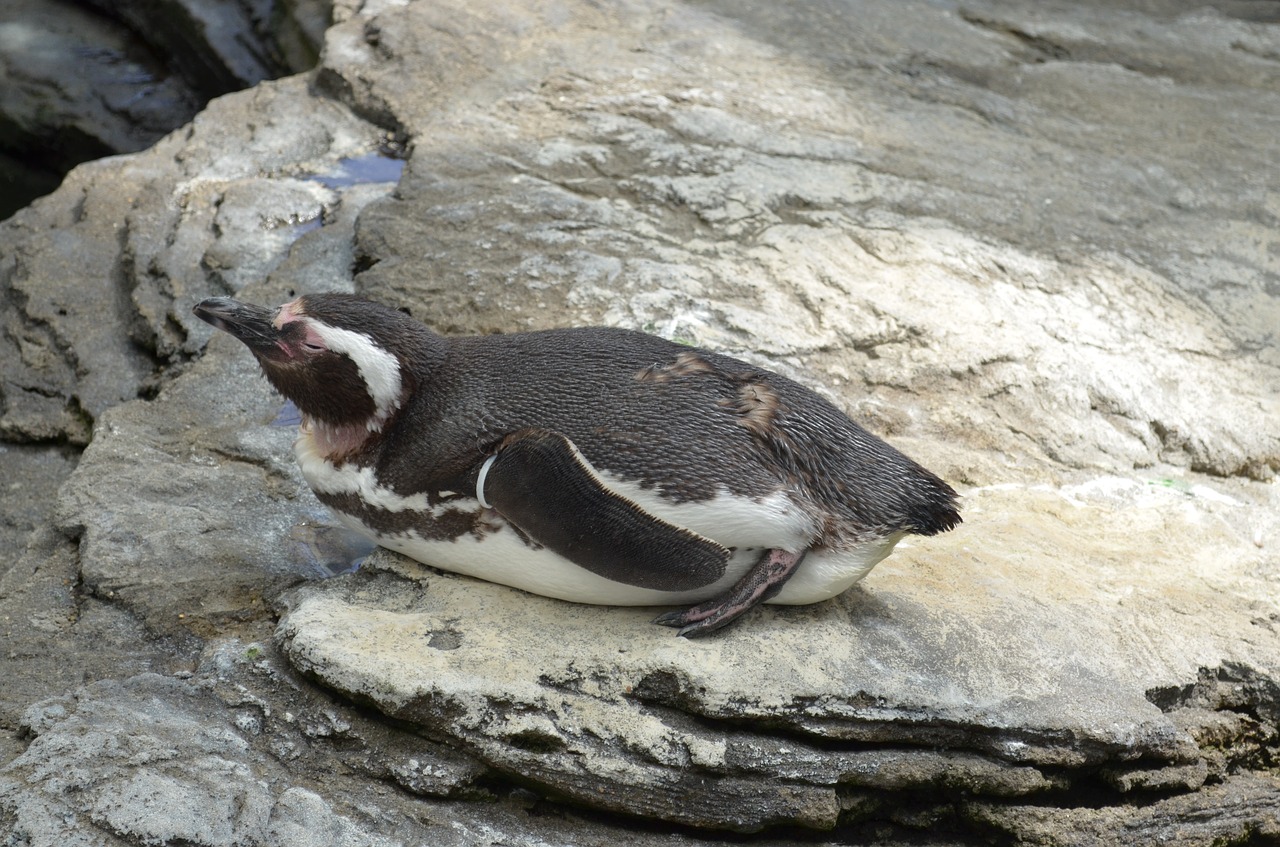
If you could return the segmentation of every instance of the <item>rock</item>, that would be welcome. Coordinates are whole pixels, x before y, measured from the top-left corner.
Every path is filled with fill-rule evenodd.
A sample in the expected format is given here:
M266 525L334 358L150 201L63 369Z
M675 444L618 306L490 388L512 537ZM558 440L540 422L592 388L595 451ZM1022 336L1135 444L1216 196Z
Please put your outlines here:
M1071 797L1089 793L1106 814L1072 813L1083 827L1104 827L1111 806L1155 804L1164 794L1231 782L1240 768L1216 752L1271 745L1280 737L1279 618L1266 600L1269 589L1234 522L1245 504L1117 480L1050 492L1020 487L969 491L966 527L893 556L862 587L815 607L770 607L724 635L691 643L647 623L655 611L577 606L428 571L385 552L370 561L379 572L300 588L276 635L291 662L326 685L464 748L495 768L577 802L693 826L752 831L783 824L826 830L857 822L871 801L892 790L947 811L950 825L1003 805L1072 808ZM1194 550L1198 587L1164 564L1170 549ZM1260 776L1245 807L1255 815L1280 782ZM1212 795L1180 800L1182 813L1213 807ZM996 550L982 543L975 526L1002 539ZM1168 678L1193 681L1175 691L1162 686ZM958 573L973 585L956 591ZM1239 820L1222 831L1243 833Z
M434 843L700 844L729 837L766 843L1243 843L1279 829L1280 639L1276 317L1275 27L1181 4L860 3L760 3L337 4L318 71L222 98L148 152L79 167L56 193L0 225L1 438L43 445L16 453L28 479L54 464L40 492L61 485L55 511L13 510L12 535L36 528L0 580L0 727L0 826L30 843ZM213 293L278 304L301 291L353 289L389 301L444 332L490 332L592 322L636 327L735 353L806 382L964 490L964 527L902 548L847 595L819 606L759 609L730 631L693 643L647 623L655 610L578 607L440 573L381 551L350 573L365 551L334 529L298 477L275 399L242 348L192 318L190 305ZM36 450L89 442L74 474Z
M1148 104L1160 102L1158 121L1211 124L1200 96L1112 65L1041 64L1025 56L1021 42L940 6L926 6L898 37L930 44L938 56L913 60L876 41L862 15L830 20L819 5L732 7L743 28L726 30L719 18L674 5L661 26L617 8L582 14L612 36L608 47L548 34L549 43L575 56L572 73L538 55L518 53L501 68L516 80L482 101L461 100L442 117L437 86L409 88L404 67L423 51L466 56L456 75L496 88L484 71L504 50L496 32L551 29L535 12L468 8L460 15L481 17L486 37L463 50L403 35L451 13L437 4L415 4L333 28L320 78L342 77L357 110L394 111L392 122L415 138L415 155L399 193L368 211L358 229L362 250L379 261L361 279L362 290L399 302L432 304L447 331L602 322L642 327L711 346L803 359L805 371L876 391L877 403L917 412L921 395L936 397L935 431L964 442L967 433L1014 430L1001 449L1068 467L1141 469L1165 462L1217 475L1269 479L1280 466L1274 330L1280 315L1266 288L1276 269L1261 253L1233 253L1218 242L1223 208L1237 208L1242 233L1266 216L1256 191L1231 174L1265 174L1273 141L1254 135L1230 172L1204 179L1187 149L1152 144ZM1209 53L1246 34L1244 24L1188 16L1165 23L1156 39ZM1251 86L1272 79L1247 52L1238 59L1245 93L1218 102L1223 111L1252 113L1275 94ZM894 62L882 75L847 69L821 51L838 43ZM1114 247L1116 225L1096 220L1100 209L1154 231ZM1118 22L1100 10L1077 40L1102 39ZM1136 24L1125 22L1109 52L1122 63ZM354 79L380 84L387 102L371 107ZM1171 241L1198 256L1169 273ZM1174 210L1186 235L1157 234ZM1116 159L1115 146L1144 151L1140 164ZM1222 272L1241 282L1228 297L1216 294ZM1233 383L1232 403L1218 403L1206 392ZM1103 120L1111 145L1098 147L1092 128ZM1199 199L1169 206L1193 182ZM1165 173L1160 192L1135 187ZM1084 184L1057 179L1066 163ZM976 82L969 64L994 63ZM1100 72L1113 98L1096 99ZM1147 117L1119 123L1124 108Z
M313 244L296 250L289 268L311 288L341 280L351 266L351 220L362 203L391 187L350 177L350 163L375 154L381 134L332 105L306 103L304 80L296 79L257 88L245 101L218 100L189 131L137 157L81 166L61 191L0 226L15 246L7 250L4 414L0 425L11 440L87 440L89 425L96 424L94 440L64 491L57 515L48 499L33 503L31 490L52 492L71 468L53 468L46 478L7 492L5 512L43 525L28 550L0 579L0 630L8 647L0 657L6 682L0 691L0 723L9 727L30 703L93 679L143 671L190 672L206 635L232 628L271 627L270 592L351 559L346 540L314 519L323 516L288 461L289 431L269 425L281 406L248 368L240 376L206 359L225 382L198 376L173 387L176 406L160 401L120 402L159 391L154 371L169 361L168 382L209 338L209 327L190 316L190 305L239 279L241 261L263 272L282 263L290 246L310 231ZM255 104L306 128L249 121L242 110ZM225 421L234 414L250 414L268 425L248 438ZM276 514L280 533L242 533L240 522L253 522ZM297 178L277 185L266 168L272 155ZM10 447L6 457L48 456L47 449ZM209 481L225 466L228 487L217 493ZM222 538L223 554L204 560L212 538ZM290 105L276 95L294 87L301 95ZM32 461L18 457L11 466L16 474ZM204 253L220 256L215 276ZM17 486L36 469L9 479ZM179 559L195 545L201 555ZM322 213L332 225L317 231ZM287 282L270 296L283 296Z
M1194 795L1158 800L1149 806L1138 809L1081 810L1018 806L976 808L973 812L973 823L989 826L998 831L1013 826L1019 831L1022 843L1030 845L1055 845L1067 843L1102 847L1116 843L1117 833L1122 831L1130 844L1200 845L1253 839L1259 841L1280 837L1280 825L1275 806L1276 780L1245 774L1228 778L1223 784L1211 786Z
M26 749L0 769L0 831L33 847L73 844L145 844L182 841L200 845L271 844L306 846L439 844L449 846L499 843L531 847L545 843L616 844L616 831L600 823L539 812L526 792L498 796L483 786L484 768L439 744L394 729L309 687L266 645L232 639L210 641L193 672L170 677L150 673L94 683L30 705L19 719ZM697 843L682 836L635 832L628 840L643 847Z
M0 578L12 565L34 530L45 525L48 520L48 504L56 498L58 489L74 468L76 456L69 455L67 450L0 443L0 460L5 470L6 491L2 497L6 507L0 515L0 550L8 550L13 558L0 563Z
M0 73L7 82L0 90L0 168L9 183L0 207L0 219L6 218L34 198L54 190L64 174L76 164L112 154L143 150L169 131L189 121L208 98L200 98L180 76L170 73L158 56L139 45L135 36L123 25L63 0L12 0L0 8Z
M0 410L0 436L9 441L86 443L94 421L109 407L154 391L153 372L191 358L207 341L210 329L190 315L190 306L207 296L236 292L249 274L259 278L283 258L288 246L336 204L340 195L315 179L337 168L341 159L373 153L379 134L335 106L306 100L304 80L264 84L241 101L219 101L197 119L186 134L172 136L137 158L91 163L71 172L60 192L0 224L0 237L11 246L0 259L0 288L8 305L0 351L8 365ZM246 114L260 109L273 113L274 121L250 122Z
M246 4L231 2L74 2L70 0L13 0L0 9L0 72L8 82L0 91L0 168L10 188L0 203L1 220L36 198L53 190L71 167L94 158L146 149L170 131L189 122L210 98L313 66L330 14L324 1Z
M158 2L87 0L87 4L128 26L152 51L165 57L189 85L206 99L252 86L259 82L312 68L318 53L322 34L329 21L331 4L323 0L260 0L250 3L221 0L198 2L191 0L162 0Z
M148 674L94 683L63 696L35 703L22 714L21 727L30 740L23 753L0 769L0 824L14 842L31 845L184 843L205 845L270 844L286 847L389 846L411 843L478 844L467 832L488 832L510 844L533 845L555 837L556 826L523 821L517 805L492 799L478 817L470 804L444 799L436 801L448 815L440 821L424 820L414 808L420 801L383 787L392 770L415 791L445 799L475 779L479 770L433 743L398 734L327 702L318 692L296 692L297 682L253 645L225 640L206 652L197 680ZM302 765L318 778L297 778ZM280 708L283 693L290 710Z

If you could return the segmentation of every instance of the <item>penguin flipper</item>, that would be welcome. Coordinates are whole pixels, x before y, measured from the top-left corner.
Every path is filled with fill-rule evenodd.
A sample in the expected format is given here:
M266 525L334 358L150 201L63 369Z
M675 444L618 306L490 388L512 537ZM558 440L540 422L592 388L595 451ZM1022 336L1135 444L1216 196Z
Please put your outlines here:
M525 428L509 435L481 469L477 483L477 497L532 539L587 570L618 583L659 590L682 591L710 585L723 576L731 552L714 541L653 516L628 499L608 489L572 442L558 431Z

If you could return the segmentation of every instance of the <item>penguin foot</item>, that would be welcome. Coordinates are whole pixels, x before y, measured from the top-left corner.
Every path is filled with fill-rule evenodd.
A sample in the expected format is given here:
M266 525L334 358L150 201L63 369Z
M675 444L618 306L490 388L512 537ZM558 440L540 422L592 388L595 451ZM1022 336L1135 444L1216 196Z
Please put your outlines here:
M779 549L770 549L738 582L722 595L699 604L687 610L664 613L653 620L654 624L680 628L677 635L688 638L701 636L722 628L756 605L774 596L797 569L807 551L796 554Z

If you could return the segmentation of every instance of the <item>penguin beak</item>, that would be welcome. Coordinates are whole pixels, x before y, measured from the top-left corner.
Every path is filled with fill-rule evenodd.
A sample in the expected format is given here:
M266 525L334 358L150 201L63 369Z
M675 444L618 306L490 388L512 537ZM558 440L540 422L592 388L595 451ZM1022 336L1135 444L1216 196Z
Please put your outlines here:
M193 314L218 329L228 333L241 341L256 352L264 352L277 346L279 332L272 322L274 311L257 305L240 302L230 298L216 297L203 300L193 308Z

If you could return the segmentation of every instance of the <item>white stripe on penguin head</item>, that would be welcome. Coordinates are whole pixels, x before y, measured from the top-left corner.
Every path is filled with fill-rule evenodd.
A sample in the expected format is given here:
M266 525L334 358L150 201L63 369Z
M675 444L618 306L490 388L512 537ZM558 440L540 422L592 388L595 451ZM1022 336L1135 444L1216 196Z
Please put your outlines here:
M366 334L331 326L315 318L301 317L331 351L345 354L355 363L375 405L375 415L367 424L369 430L378 431L388 416L397 409L400 403L402 385L399 362L394 355L379 346Z

